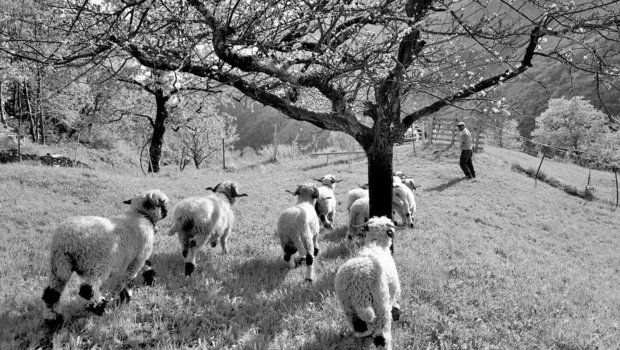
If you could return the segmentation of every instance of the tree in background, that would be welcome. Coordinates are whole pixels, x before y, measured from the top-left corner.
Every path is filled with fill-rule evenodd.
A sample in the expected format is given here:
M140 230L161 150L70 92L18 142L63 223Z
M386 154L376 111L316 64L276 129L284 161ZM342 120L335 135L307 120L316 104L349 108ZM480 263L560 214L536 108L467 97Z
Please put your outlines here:
M556 99L550 99L548 109L539 116L536 120L536 128L532 134L533 140L565 151L570 154L582 155L590 150L594 149L598 139L611 132L610 128L606 126L607 118L603 113L595 108L591 103L580 96L569 99L562 98Z
M218 104L214 98L209 98L201 94L190 94L192 95L181 96L172 112L174 126L172 127L176 132L173 137L174 141L181 150L181 170L187 156L193 161L195 168L199 169L203 162L212 158L221 151L230 150L239 137L236 131L236 118L224 112L220 112L217 108Z
M484 102L489 91L507 81L521 76L542 57L556 60L572 70L589 71L597 89L615 89L620 70L617 64L619 52L618 19L620 15L617 2L601 0L559 3L545 0L504 1L410 0L355 0L311 0L303 2L216 0L97 1L40 0L37 4L57 13L55 25L64 40L49 43L50 50L37 51L22 47L0 48L11 55L57 64L96 64L109 55L132 57L145 66L155 69L189 73L233 87L239 92L294 119L306 121L326 130L345 132L355 138L367 154L370 191L370 215L392 215L391 202L393 146L413 123L444 108L473 101ZM410 101L425 101L416 105Z

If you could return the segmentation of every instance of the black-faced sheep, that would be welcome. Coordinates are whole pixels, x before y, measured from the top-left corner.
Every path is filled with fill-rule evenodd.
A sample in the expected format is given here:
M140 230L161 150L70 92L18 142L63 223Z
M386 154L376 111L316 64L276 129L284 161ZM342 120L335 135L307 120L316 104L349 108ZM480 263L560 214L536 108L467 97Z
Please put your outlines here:
M395 230L395 226L391 220L385 217L372 217L365 226L366 234L364 246L359 250L356 256L346 261L338 270L335 277L335 287L336 295L343 309L347 323L353 331L355 336L362 337L371 335L377 348L392 349L391 323L400 319L400 308L398 304L401 291L398 273L393 259L389 250Z
M213 188L209 187L206 189L214 192L206 196L184 198L175 205L172 216L173 222L168 234L172 235L177 234L182 247L182 252L185 262L185 275L190 276L195 269L197 252L208 241L212 247L216 247L218 238L221 244L223 253L227 254L227 239L232 231L234 220L234 214L231 207L236 203L236 198L248 195L244 193L238 193L238 185L233 182L225 182L217 185Z
M321 178L314 180L321 182L322 186L319 187L319 197L316 202L315 208L320 220L325 228L329 229L333 229L333 218L335 214L337 203L336 197L334 191L336 183L343 181L344 180L337 180L332 174L327 174Z
M278 219L277 228L277 233L284 252L284 260L288 263L290 268L295 268L295 263L292 256L299 251L300 260L305 260L307 270L305 279L310 282L314 280L314 257L318 256L319 248L318 244L319 224L319 219L315 210L315 203L320 194L317 186L311 183L298 186L294 192L286 191L297 196L297 204L283 211Z
M58 225L53 235L50 247L50 263L49 284L43 294L42 298L51 314L46 317L48 323L57 323L62 321L62 316L57 307L61 295L74 271L83 281L78 292L80 296L91 302L87 308L98 315L102 315L108 302L101 294L100 287L109 278L114 278L116 285L111 289L114 294L119 293L119 302L130 301L132 284L134 279L152 253L156 222L166 217L169 203L168 197L160 190L151 190L124 202L131 205L124 215L107 218L96 216L86 216L70 217ZM153 271L151 270L144 280L152 279Z

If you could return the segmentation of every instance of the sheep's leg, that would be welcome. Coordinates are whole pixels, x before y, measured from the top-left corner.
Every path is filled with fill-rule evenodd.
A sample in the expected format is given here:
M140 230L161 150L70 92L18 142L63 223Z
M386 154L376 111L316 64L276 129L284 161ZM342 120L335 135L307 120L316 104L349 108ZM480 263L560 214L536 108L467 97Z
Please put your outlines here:
M146 260L144 266L144 271L142 274L144 281L145 285L149 286L153 285L156 274L155 270L152 268L152 264L150 260Z
M388 315L384 320L383 327L378 331L373 334L373 342L375 346L379 349L392 350L391 324L392 318Z
M50 265L49 281L49 285L44 291L42 298L47 307L46 315L44 317L49 326L55 327L62 323L62 316L58 307L58 305L61 295L72 275L73 269L72 261L68 254L56 254L52 251L52 257Z
M313 243L314 249L313 254L315 257L318 256L319 252L318 237L318 235L315 235L313 238Z
M185 266L185 276L191 276L195 269L196 263L196 258L198 249L196 241L192 239L188 243L187 250L184 250Z
M289 268L291 269L295 268L295 263L293 258L292 257L297 251L297 249L294 243L289 241L283 246L284 255L283 257L284 261L288 264Z
M332 211L327 214L327 218L329 229L333 229L333 217L335 212L333 211Z
M134 281L141 269L144 264L143 264L141 260L133 260L129 265L125 274L125 276L117 288L121 289L119 293L117 289L114 292L118 292L120 305L121 304L130 302L133 292L133 287Z
M376 318L374 311L371 306L359 306L354 308L354 312L350 314L349 318L355 335L357 337L364 337L369 335L373 332L369 328L369 324L374 322Z
M308 282L312 282L314 279L314 268L313 264L314 260L313 251L314 253L314 248L311 240L304 237L300 239L309 241L307 242L300 242L299 248L298 250L300 258L305 261L306 269L306 273L305 280ZM305 248L308 247L308 249Z
M380 329L375 328L373 335L373 342L377 348L389 350L392 349L391 345L392 341L391 336L392 315L391 311L392 303L391 305L389 286L385 283L377 293L373 293L373 299L376 303L377 307L377 315L376 324L381 325Z
M220 239L220 240L222 248L222 252L223 254L227 254L227 249L226 247L227 239L230 233L232 228L231 227L227 227Z
M80 286L79 295L83 298L92 302L85 308L89 311L94 313L99 316L103 315L105 313L105 309L108 302L101 294L100 289L102 282L107 279L107 275L102 278L92 277L84 277L84 283Z

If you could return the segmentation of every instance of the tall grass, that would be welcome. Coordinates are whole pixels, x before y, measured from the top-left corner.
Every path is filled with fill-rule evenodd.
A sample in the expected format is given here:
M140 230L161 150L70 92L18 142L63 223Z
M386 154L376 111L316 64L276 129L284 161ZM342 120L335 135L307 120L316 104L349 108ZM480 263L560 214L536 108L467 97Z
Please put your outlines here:
M359 349L369 342L348 336L333 290L333 274L347 257L342 245L347 217L344 206L347 190L367 181L365 160L325 166L323 159L305 158L278 163L264 163L225 171L218 169L189 169L181 173L168 166L158 176L140 177L100 171L15 165L0 165L0 265L0 349L32 349L43 337L41 330L42 292L46 284L49 242L54 225L68 215L112 215L125 209L121 201L146 188L160 188L175 202L225 180L235 180L249 196L240 199L234 209L238 219L225 256L218 249L202 248L194 277L183 277L183 261L176 238L165 235L169 222L164 220L156 240L152 260L159 276L154 287L139 286L131 303L114 309L100 318L83 311L84 302L77 295L77 282L71 283L62 301L67 322L54 338L57 349ZM392 326L396 349L620 349L619 236L620 214L597 202L588 202L542 183L535 189L530 179L510 170L511 158L496 156L494 152L475 154L477 180L462 181L457 150L432 147L421 151L414 157L409 145L396 148L395 168L413 174L422 187L417 193L418 207L414 229L399 231L395 241L395 258L403 290L401 320ZM287 270L275 233L278 214L295 201L285 190L328 172L345 179L335 187L339 202L334 231L321 231L321 253L317 260L317 280L312 286L303 282L303 269Z

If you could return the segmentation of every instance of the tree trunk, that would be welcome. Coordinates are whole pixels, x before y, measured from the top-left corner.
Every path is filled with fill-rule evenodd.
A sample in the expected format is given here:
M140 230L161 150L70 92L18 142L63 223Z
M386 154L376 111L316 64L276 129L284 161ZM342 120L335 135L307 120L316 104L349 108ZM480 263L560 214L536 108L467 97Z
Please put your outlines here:
M3 82L4 81L0 80L0 124L2 124L2 126L6 126L7 124L7 122L5 116L4 106L3 89Z
M37 70L37 83L38 111L37 116L38 114L38 119L40 135L40 143L45 145L45 128L43 111L42 88L42 77L41 66Z
M393 161L393 145L386 139L381 139L374 142L366 152L368 159L368 175L370 206L369 211L370 217L377 216L386 216L392 219L392 205Z
M168 112L166 108L166 104L170 97L169 95L165 95L162 90L157 90L155 94L156 102L156 116L155 121L153 124L153 132L149 152L150 162L148 171L154 173L158 173L160 169L160 161L165 131L165 123L168 116Z
M32 142L35 143L39 140L38 139L37 125L33 116L28 87L28 83L24 80L24 86L25 100L26 106L28 113L29 131L32 139Z

